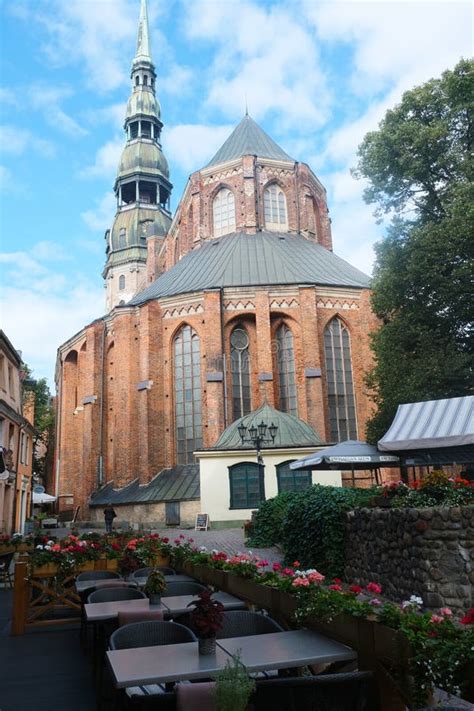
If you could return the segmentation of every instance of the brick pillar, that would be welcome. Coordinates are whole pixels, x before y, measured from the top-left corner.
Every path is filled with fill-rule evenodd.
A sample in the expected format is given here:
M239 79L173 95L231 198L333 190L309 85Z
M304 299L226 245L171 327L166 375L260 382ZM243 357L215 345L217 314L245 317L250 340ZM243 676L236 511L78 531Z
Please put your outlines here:
M270 406L275 406L274 397L273 374L272 339L269 302L268 293L265 291L257 291L255 300L256 320L257 366L258 392L258 401L253 405L253 409L259 407L266 400Z
M220 294L219 290L205 293L204 300L205 323L202 348L206 356L202 361L202 365L204 381L204 388L206 392L206 407L203 411L203 438L204 446L208 447L213 446L224 429L224 380L225 376L222 343L221 313Z
M316 431L323 441L327 441L327 433L325 409L325 401L323 391L322 375L322 346L320 346L318 328L318 317L316 303L316 293L313 286L299 289L300 299L300 322L302 326L302 345L304 370L302 375L305 383L298 381L298 402L305 400L300 411L302 416L306 408L306 414L305 418ZM318 369L321 374L317 375Z

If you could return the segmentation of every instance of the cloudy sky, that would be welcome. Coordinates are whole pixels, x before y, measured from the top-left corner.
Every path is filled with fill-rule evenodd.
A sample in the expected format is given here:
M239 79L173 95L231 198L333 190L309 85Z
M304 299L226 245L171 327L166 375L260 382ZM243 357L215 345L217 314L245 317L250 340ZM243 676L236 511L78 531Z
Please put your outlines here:
M460 57L473 55L472 5L457 1L420 2L281 0L149 0L152 50L158 74L157 87L164 122L163 145L170 164L175 208L189 173L205 164L245 113L245 96L252 116L293 158L309 163L328 190L335 252L369 274L373 263L373 245L384 233L361 198L363 186L349 175L358 145L367 131L375 128L387 109L399 101L404 91L454 66ZM52 379L57 346L104 311L104 292L101 276L104 260L104 231L110 225L115 205L111 190L124 137L122 126L129 85L129 70L135 47L140 0L0 0L1 21L0 124L0 201L2 313L1 326L38 376Z

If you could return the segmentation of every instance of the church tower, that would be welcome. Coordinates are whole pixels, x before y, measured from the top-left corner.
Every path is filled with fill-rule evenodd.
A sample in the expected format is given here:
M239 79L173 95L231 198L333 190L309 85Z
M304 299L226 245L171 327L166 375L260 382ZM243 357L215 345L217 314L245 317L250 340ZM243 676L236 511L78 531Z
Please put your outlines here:
M137 47L131 70L132 92L128 101L124 126L126 141L119 164L114 190L117 200L117 209L112 228L105 233L106 247L106 264L103 272L106 288L106 309L108 313L117 305L126 303L146 286L147 239L153 237L155 243L164 238L171 224L169 205L172 186L169 180L169 168L161 146L162 123L160 106L155 94L156 73L151 54L146 0L141 0Z

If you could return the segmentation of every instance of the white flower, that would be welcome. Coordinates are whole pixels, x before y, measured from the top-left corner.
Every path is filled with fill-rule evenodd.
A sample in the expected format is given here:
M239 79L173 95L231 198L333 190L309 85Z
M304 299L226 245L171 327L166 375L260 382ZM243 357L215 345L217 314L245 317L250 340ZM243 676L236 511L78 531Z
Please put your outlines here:
M44 548L44 550L49 550L47 551L51 550L51 546L49 545L45 545Z
M207 550L206 546L201 546L199 550L203 552L207 551Z
M36 546L36 549L43 550L44 546L43 548L43 545L40 545L40 544Z
M54 541L52 540L48 540L47 543L48 546L50 546L54 545Z
M216 549L212 549L212 554L217 554L218 552L218 550Z
M410 604L421 606L423 605L423 600L421 597L414 595L412 595L409 600Z

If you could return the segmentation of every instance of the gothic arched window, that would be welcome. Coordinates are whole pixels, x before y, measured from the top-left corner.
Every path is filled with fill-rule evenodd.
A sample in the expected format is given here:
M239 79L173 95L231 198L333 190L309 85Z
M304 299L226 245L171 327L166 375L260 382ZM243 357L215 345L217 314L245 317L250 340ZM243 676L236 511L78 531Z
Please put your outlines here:
M283 411L296 416L297 414L297 397L295 373L295 364L293 338L291 330L284 324L277 331L276 335L277 347L277 360L278 372L279 394L279 408Z
M264 190L264 207L265 225L267 229L275 230L288 229L286 198L284 192L278 184L273 183Z
M175 404L175 426L177 463L186 464L194 462L193 452L202 446L202 419L201 396L201 369L200 338L190 326L186 325L180 329L174 340L174 382Z
M357 439L357 428L351 359L351 348L349 331L340 318L336 317L326 326L324 333L324 343L329 411L330 437L331 441L343 441L349 439Z
M214 236L218 236L230 233L235 230L235 202L234 195L230 189L226 188L221 188L213 200L213 230Z
M232 399L232 409L233 421L249 413L251 409L250 370L249 343L249 339L247 331L241 327L236 327L230 336L231 352Z
M124 290L125 288L125 277L124 275L120 275L119 278L119 290Z

